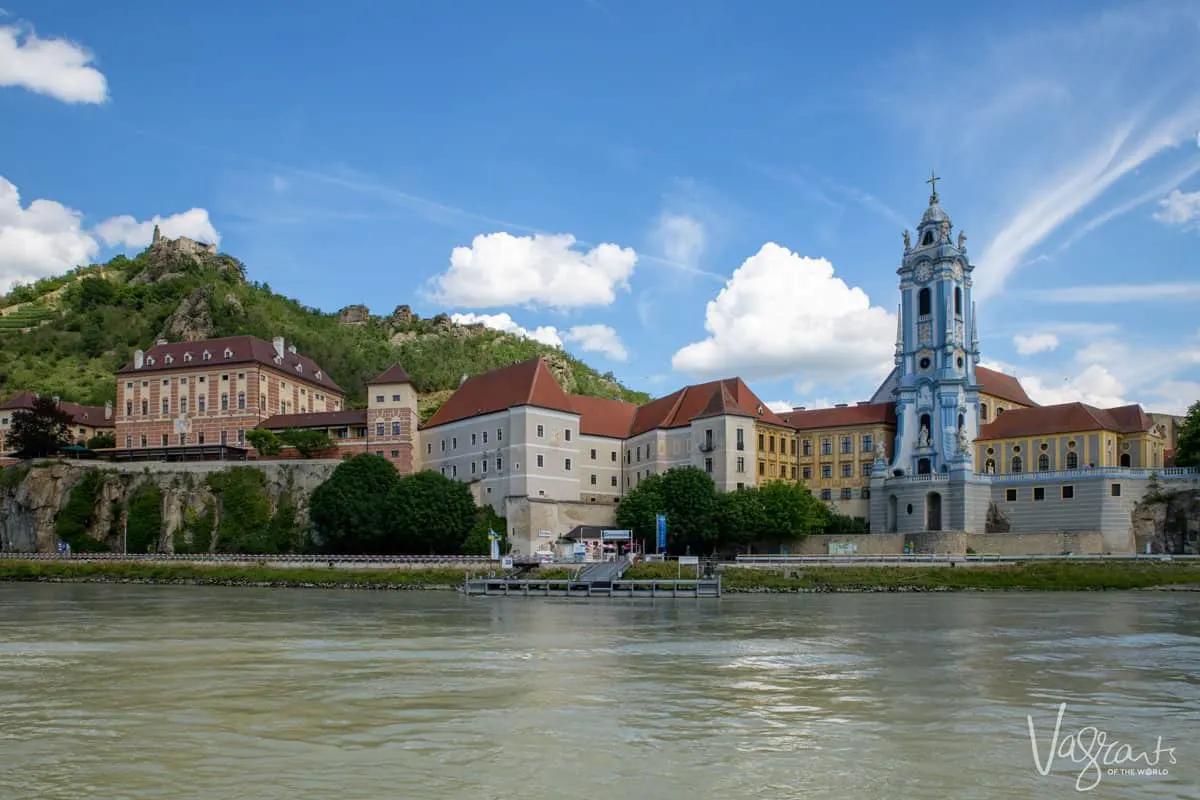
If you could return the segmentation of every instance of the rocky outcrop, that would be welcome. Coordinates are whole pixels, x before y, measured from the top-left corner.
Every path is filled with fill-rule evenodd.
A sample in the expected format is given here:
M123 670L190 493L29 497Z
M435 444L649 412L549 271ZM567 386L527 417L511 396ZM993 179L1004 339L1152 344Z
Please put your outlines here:
M173 553L177 535L191 518L218 510L219 505L207 483L208 475L235 467L247 467L263 471L266 493L273 513L282 500L295 506L300 525L307 522L308 500L313 490L328 478L336 466L335 460L297 463L270 462L155 464L152 469L144 465L86 465L58 462L20 472L12 470L0 472L0 550L11 552L55 552L58 543L57 522L74 489L91 473L99 473L99 487L95 493L87 535L115 549L121 548L120 531L133 494L147 482L159 487L162 499L158 552Z
M339 310L338 315L338 322L343 325L361 325L366 323L370 318L370 312L368 307L364 305L359 304L345 307Z
M198 341L212 337L214 329L209 291L201 286L184 298L176 309L165 322L160 337L173 341Z
M412 311L410 306L406 304L396 306L391 316L390 321L396 324L405 325L411 323L416 317Z
M1157 489L1148 493L1133 511L1133 531L1141 552L1148 543L1152 552L1175 554L1200 554L1200 490L1195 489L1164 491Z

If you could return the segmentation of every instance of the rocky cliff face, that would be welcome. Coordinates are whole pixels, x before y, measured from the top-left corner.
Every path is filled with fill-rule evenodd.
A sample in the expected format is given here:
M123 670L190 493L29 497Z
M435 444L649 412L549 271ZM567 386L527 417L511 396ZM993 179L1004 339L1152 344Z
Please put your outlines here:
M122 547L122 529L133 495L146 484L154 484L161 492L161 527L158 537L157 552L172 553L188 521L206 513L219 520L222 505L209 486L208 477L235 466L223 463L203 464L154 465L153 470L141 465L83 465L55 463L26 470L15 468L0 472L0 552L55 552L59 540L57 523L74 490L92 473L95 487L87 527L87 535L117 551ZM236 465L261 471L265 479L264 490L273 514L282 501L295 507L299 524L306 524L309 495L331 474L337 463L330 460L298 463L252 462Z
M1200 489L1150 492L1137 506L1133 515L1133 530L1141 551L1148 542L1153 552L1176 554L1200 554Z

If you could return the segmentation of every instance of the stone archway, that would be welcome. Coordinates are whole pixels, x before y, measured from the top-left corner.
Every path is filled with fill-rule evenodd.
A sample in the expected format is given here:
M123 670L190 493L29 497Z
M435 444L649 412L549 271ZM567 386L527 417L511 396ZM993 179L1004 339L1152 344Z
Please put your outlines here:
M929 492L926 497L926 522L925 529L928 531L942 531L942 509L941 496L939 492Z

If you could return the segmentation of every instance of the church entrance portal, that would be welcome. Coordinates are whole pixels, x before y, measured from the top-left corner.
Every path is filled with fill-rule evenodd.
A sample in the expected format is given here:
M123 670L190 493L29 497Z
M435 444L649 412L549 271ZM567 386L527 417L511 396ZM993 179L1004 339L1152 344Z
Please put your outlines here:
M918 460L917 469L917 474L922 475L931 474L931 460L927 458L922 458Z
M926 498L926 530L931 531L938 531L942 530L942 519L941 496L939 492L929 492Z

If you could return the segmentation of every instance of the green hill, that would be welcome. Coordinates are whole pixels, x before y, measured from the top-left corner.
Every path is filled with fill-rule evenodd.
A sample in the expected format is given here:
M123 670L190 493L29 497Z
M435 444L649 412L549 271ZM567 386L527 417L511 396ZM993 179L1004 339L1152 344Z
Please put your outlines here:
M401 305L388 317L371 316L362 305L329 314L273 293L268 285L246 282L244 266L236 258L187 247L187 240L165 240L131 259L121 255L104 264L80 268L66 275L15 288L0 300L0 399L26 388L81 403L100 404L115 397L114 371L131 360L134 349L150 347L160 336L171 341L248 333L267 340L281 335L318 363L347 390L351 407L365 404L364 382L397 360L407 369L422 396L423 419L467 376L541 355L568 392L645 403L647 395L624 388L611 373L603 375L562 350L480 326L457 326L445 314L424 320Z

